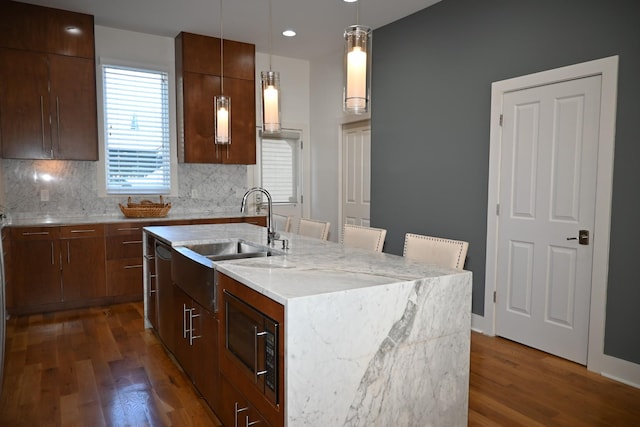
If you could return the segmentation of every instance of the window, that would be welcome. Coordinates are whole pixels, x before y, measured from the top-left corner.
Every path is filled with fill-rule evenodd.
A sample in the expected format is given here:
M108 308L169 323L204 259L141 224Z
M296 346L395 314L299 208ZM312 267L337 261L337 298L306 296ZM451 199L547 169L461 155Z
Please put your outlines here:
M103 79L105 139L106 194L169 194L171 189L168 81L168 74L164 72L108 65L102 65Z
M300 167L300 147L301 143L299 133L283 131L281 135L277 137L273 137L269 135L262 135L261 142L261 180L262 186L270 192L274 203L282 203L295 204L300 202L300 179L299 175Z

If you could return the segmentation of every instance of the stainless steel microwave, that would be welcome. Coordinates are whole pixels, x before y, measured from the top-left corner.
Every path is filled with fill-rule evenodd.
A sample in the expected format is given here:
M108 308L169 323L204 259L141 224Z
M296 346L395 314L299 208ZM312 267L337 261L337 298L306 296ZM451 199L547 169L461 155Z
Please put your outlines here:
M241 368L247 376L272 404L277 405L278 401L278 332L279 324L255 308L225 290L224 294L225 314L225 348L229 355Z

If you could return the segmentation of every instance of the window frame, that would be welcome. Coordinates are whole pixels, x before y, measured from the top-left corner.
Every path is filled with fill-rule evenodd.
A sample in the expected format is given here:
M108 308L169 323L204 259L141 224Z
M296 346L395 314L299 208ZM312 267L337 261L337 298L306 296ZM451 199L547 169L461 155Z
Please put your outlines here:
M263 160L262 145L263 139L274 140L294 141L298 144L302 144L302 131L297 129L283 129L279 134L273 135L263 134L260 128L257 135L257 152L256 173L258 181L262 187L265 185L263 181ZM303 197L304 193L303 188L304 175L303 158L303 151L301 146L297 146L295 155L296 159L296 180L295 184L296 188L296 201L290 201L286 202L274 200L273 204L283 206L295 206L299 204L303 204Z
M104 57L100 57L96 64L96 86L97 100L99 155L97 170L97 187L99 197L112 198L120 198L124 196L133 195L151 196L155 195L178 196L178 169L176 123L176 99L175 76L173 68L163 64L144 63ZM105 66L119 67L167 73L168 83L169 144L170 189L168 193L146 193L135 191L128 193L108 193L107 187L106 138L106 129L104 105L104 89L103 70Z

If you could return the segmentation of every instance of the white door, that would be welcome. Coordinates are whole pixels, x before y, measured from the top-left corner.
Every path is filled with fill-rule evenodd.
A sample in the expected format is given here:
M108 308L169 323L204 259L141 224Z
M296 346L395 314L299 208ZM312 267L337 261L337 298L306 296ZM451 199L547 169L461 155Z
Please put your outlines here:
M342 146L342 175L343 179L342 198L342 224L352 224L366 226L370 226L370 203L371 181L371 134L370 121L346 125L343 127Z
M590 242L593 236L579 237L593 232L594 226L601 83L601 76L592 76L504 94L499 198L496 315L496 334L585 365L587 358L593 246Z

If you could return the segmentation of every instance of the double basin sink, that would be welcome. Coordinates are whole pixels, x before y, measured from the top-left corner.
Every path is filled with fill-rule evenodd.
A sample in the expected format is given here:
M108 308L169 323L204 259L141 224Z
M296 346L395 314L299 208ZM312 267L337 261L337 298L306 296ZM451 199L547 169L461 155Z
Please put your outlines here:
M202 306L213 312L217 311L216 296L217 292L216 279L217 274L215 262L222 261L282 255L282 252L271 247L240 239L229 239L209 243L180 246L173 248L171 275L173 283L175 283Z

